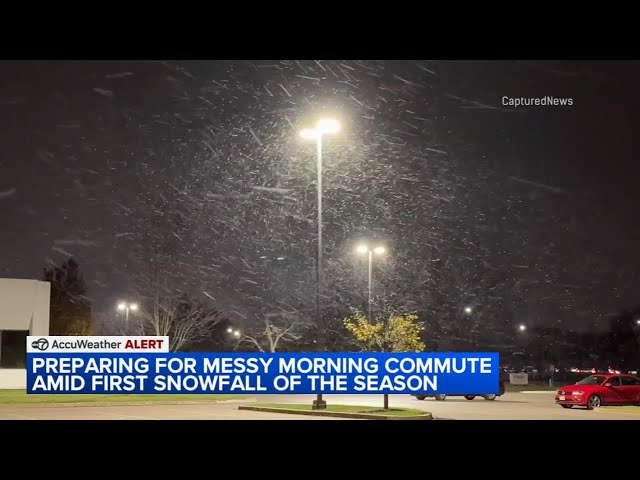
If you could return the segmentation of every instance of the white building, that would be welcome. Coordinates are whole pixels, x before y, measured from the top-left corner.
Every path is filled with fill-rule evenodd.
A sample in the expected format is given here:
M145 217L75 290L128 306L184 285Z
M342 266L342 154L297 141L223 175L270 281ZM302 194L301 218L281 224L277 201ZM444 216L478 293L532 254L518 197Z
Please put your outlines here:
M50 283L36 280L6 279L0 278L0 389L26 389L26 336L31 335L49 335Z

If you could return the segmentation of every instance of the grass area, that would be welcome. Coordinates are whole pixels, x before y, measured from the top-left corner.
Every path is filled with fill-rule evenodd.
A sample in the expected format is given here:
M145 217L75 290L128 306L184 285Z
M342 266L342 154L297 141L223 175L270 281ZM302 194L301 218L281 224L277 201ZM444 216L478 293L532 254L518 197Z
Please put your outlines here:
M166 395L153 395L147 394L129 395L125 394L121 395L109 394L110 395L88 394L80 394L76 395L66 394L27 394L25 390L0 390L0 405L25 404L54 404L77 403L144 403L181 402L196 401L200 402L205 401L216 401L246 398L248 397L243 395L205 394L198 394L188 395L184 394Z
M507 392L536 391L553 391L557 390L558 386L551 387L547 384L542 384L532 383L527 385L515 385L507 384L506 389Z
M329 404L326 409L320 410L326 412L338 412L355 413L378 414L388 416L414 416L425 415L425 411L417 409L391 408L387 410L377 407L369 406L347 405L335 405ZM273 408L286 409L293 410L305 410L312 411L312 408L310 404L265 404L261 403L254 406Z

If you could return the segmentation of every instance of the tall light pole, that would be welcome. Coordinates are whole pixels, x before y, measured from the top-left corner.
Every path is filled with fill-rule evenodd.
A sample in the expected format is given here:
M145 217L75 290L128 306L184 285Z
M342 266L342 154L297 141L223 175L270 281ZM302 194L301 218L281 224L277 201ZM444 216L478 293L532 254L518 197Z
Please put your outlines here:
M523 366L526 367L530 360L529 346L528 339L526 334L527 328L526 324L518 324L517 329L520 334L521 340L521 344L524 350L524 355L523 357L527 363Z
M117 305L118 310L125 313L125 321L128 326L129 314L130 311L135 312L138 310L138 305L135 303L133 303L122 302Z
M386 249L382 246L372 247L366 244L358 246L356 250L361 254L367 254L368 258L368 318L370 325L372 321L372 309L373 287L373 260L374 254L381 255L385 253ZM389 396L388 394L384 394L384 410L388 410L388 400ZM386 331L387 326L385 320L384 330Z
M340 124L336 120L328 119L321 119L313 129L305 129L300 132L300 136L306 140L312 140L316 142L317 160L317 249L316 272L316 319L320 340L324 340L324 331L322 327L322 318L320 304L322 272L322 170L323 162L322 155L323 137L328 134L336 134L340 129ZM313 403L313 408L318 409L322 409L326 408L326 403L322 398L322 394L318 394L317 398ZM320 348L324 349L324 341L320 341Z
M373 258L374 254L379 255L384 254L386 250L383 246L379 246L371 248L369 245L361 245L357 247L357 252L361 254L368 254L368 317L370 324L372 320L372 313L373 281Z
M477 349L477 341L475 331L475 325L471 325L467 328L469 328L470 334L471 345L474 350ZM470 306L466 306L464 309L464 313L468 316L470 316L473 312L473 308Z

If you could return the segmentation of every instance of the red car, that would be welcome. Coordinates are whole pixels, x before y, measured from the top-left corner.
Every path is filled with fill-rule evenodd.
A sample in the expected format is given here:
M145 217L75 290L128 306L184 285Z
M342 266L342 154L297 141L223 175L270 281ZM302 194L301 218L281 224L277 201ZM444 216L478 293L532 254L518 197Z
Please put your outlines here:
M619 374L595 374L587 377L573 385L561 387L556 393L555 402L565 408L571 408L575 406L583 406L590 410L606 405L640 405L640 378L631 375Z

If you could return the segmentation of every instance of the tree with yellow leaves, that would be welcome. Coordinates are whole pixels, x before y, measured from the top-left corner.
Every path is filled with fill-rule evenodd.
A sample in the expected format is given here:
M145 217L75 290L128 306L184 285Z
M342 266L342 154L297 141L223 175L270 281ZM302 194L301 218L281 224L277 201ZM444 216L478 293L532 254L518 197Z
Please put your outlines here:
M416 314L398 315L392 315L385 321L375 321L370 323L366 316L357 312L344 320L345 327L362 347L362 351L375 352L420 352L424 350L425 345L421 337L423 328Z
M387 320L370 322L362 313L357 312L344 320L344 325L347 330L362 347L362 351L373 352L421 352L426 348L421 336L423 328L416 314L393 314ZM384 394L384 409L388 411L388 394Z

